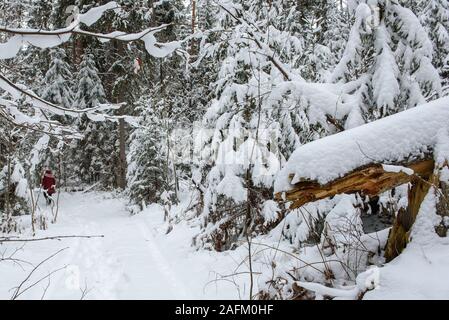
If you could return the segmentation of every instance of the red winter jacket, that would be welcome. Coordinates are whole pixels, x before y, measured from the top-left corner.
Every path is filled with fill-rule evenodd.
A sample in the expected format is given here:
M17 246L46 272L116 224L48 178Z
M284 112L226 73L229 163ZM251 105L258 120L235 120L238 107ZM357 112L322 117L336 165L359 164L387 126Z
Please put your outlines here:
M50 195L54 194L55 192L55 188L56 180L54 176L50 173L45 173L45 174L42 181L42 186L45 191L46 189L47 194Z

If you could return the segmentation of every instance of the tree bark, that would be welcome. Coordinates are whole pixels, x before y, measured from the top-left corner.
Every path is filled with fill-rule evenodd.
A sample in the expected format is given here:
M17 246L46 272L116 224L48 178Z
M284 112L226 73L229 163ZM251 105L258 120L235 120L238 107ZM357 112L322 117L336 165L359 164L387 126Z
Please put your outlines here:
M126 189L126 169L127 165L126 160L126 149L125 145L126 141L125 137L126 133L125 128L125 122L123 119L119 119L119 162L118 183L118 187L122 189Z
M421 206L422 202L429 191L434 179L434 175L432 175L426 179L417 177L412 180L412 184L408 192L408 205L406 209L402 208L399 211L396 217L392 228L390 231L388 241L385 250L385 254L386 262L389 262L399 255L405 248L409 240L410 231L415 221Z
M191 33L193 34L195 33L195 29L196 13L196 0L192 0L191 3L192 7L192 11L191 26Z
M12 145L12 140L11 133L12 132L8 131L8 143L7 164L7 172L5 200L5 206L6 218L7 223L8 225L11 218L11 209L10 200L11 182L11 178L12 172L11 171Z

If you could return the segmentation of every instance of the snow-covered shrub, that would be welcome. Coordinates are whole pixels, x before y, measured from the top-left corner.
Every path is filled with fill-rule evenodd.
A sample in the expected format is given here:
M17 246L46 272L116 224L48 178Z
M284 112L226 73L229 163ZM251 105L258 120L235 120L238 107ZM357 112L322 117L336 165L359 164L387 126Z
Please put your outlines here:
M381 231L368 234L364 233L361 217L363 202L359 196L353 195L340 195L331 200L325 199L314 203L310 203L303 207L289 212L276 228L269 233L269 243L275 243L283 239L288 240L293 246L284 248L267 259L271 259L270 265L258 279L259 288L258 299L314 299L324 298L298 284L301 282L309 282L321 284L334 288L342 286L355 285L357 277L372 265L378 266L383 262L382 253L385 246L388 234L388 228Z
M355 124L355 116L360 124L377 119L426 102L442 94L441 79L436 68L432 65L433 49L431 40L415 13L403 6L398 1L370 0L368 1L357 1L358 5L354 8L353 12L355 19L343 56L333 72L329 80L344 82L357 81L357 87L353 97L357 100L358 110L354 109L348 120Z
M130 149L127 156L128 167L127 178L127 193L130 197L130 203L129 207L131 212L136 213L141 211L148 205L152 203L159 203L165 205L178 202L177 195L179 188L180 180L186 180L185 177L180 176L183 171L179 162L176 161L176 148L186 149L182 142L188 142L188 137L184 137L184 141L179 141L179 137L174 134L174 120L169 118L167 112L167 106L163 103L158 103L150 97L144 96L139 99L136 109L140 112L139 121L139 127L134 130L130 137Z
M13 231L18 231L18 227L14 218L16 216L24 215L29 213L29 187L24 168L21 163L16 157L11 162L10 166L5 166L0 173L0 196L2 201L0 201L1 206L0 211L1 213L0 230L7 233Z

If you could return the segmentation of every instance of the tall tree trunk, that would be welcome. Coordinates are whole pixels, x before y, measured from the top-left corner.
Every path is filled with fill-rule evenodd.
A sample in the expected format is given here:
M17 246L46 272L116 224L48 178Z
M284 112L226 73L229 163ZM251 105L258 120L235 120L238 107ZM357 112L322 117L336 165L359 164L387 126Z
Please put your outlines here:
M11 217L10 199L11 179L11 164L12 144L10 131L8 131L8 143L7 164L7 173L5 199L5 207L6 215L7 219L6 220L8 224Z
M195 29L196 13L196 0L192 0L191 3L192 7L192 11L191 26L191 31L193 35L195 33Z
M78 66L81 63L83 54L84 53L84 49L82 40L80 36L75 35L74 37L72 49L73 58L73 62Z
M119 133L119 157L118 180L118 187L122 189L126 189L126 172L127 168L126 157L126 136L125 123L124 119L119 119L119 127L118 125ZM120 112L121 115L125 114L124 113L123 107L122 105Z

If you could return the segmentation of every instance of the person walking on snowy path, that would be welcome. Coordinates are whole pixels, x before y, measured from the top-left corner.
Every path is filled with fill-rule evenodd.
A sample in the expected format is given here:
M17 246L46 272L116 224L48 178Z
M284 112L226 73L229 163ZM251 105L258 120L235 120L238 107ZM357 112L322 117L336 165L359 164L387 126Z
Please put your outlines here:
M51 170L46 170L41 184L44 190L44 195L47 202L47 204L51 204L52 199L52 195L56 192L55 190L56 180Z

